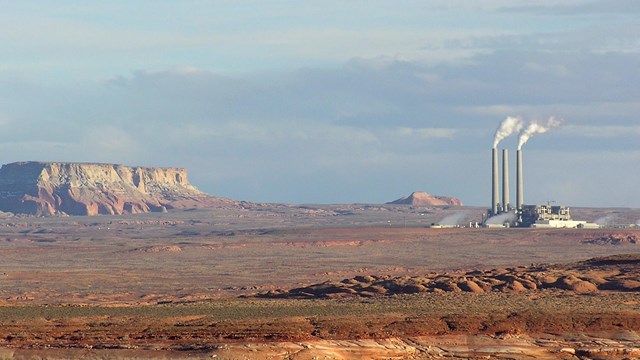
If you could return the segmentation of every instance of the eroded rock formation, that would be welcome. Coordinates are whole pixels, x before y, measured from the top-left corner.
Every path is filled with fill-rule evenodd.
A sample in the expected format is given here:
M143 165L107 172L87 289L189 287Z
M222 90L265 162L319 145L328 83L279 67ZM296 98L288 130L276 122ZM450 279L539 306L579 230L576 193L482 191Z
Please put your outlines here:
M339 281L330 281L288 290L271 290L257 295L258 297L275 298L324 298L373 297L400 294L458 292L471 292L475 293L492 292L519 292L546 289L564 290L580 294L593 293L601 291L640 292L640 255L630 254L596 258L574 264L560 265L541 265L526 267L452 273L433 273L420 276L385 276L365 275Z
M388 203L389 204L404 204L418 206L444 206L449 205L458 206L462 206L462 202L458 199L454 197L433 195L429 194L425 192L414 192L408 196L404 197Z
M181 168L130 167L121 165L93 163L21 162L3 165L0 169L0 211L41 216L64 215L132 214L176 208L195 207L206 205L216 201L220 202L231 201L212 197L198 190L188 182L186 170Z

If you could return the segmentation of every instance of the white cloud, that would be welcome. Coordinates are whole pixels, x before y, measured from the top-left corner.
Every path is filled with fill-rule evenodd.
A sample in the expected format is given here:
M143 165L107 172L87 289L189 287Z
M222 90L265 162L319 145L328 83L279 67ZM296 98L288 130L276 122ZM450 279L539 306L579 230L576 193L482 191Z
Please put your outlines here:
M505 114L523 114L529 116L537 116L543 118L554 115L561 116L566 119L570 123L593 122L595 118L602 118L613 119L618 118L623 122L635 121L635 114L640 113L640 102L631 101L629 102L599 102L582 103L578 104L568 103L534 104L503 104L463 107L457 108L461 112L472 115L478 115L501 116Z
M135 151L135 141L129 134L121 129L111 126L100 126L90 130L82 140L85 145L95 147L99 151L112 152L130 152Z
M538 73L544 73L549 74L560 77L568 77L571 73L569 69L565 66L561 64L542 64L534 62L528 62L524 64L524 69L530 71Z
M640 125L625 126L623 125L614 126L610 125L567 125L561 130L574 136L597 138L622 138L631 136L640 138Z
M505 4L505 10L509 11L518 12L531 13L550 16L569 16L590 15L595 14L599 15L612 14L632 14L640 12L640 4L634 0L575 0L553 1L539 1L524 1L519 4L515 2L511 4Z
M420 140L438 138L445 138L449 139L453 137L458 133L458 129L446 128L416 128L400 127L392 129L388 132L390 135L394 135L405 138L414 138Z
M7 115L0 113L0 128L5 127L8 125L10 125L12 123L12 119Z

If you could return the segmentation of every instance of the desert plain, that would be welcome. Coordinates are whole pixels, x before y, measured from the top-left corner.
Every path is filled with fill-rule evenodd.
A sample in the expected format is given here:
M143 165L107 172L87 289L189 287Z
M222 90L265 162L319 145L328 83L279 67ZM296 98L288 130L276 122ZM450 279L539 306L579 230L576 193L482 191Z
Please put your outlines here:
M7 216L0 220L0 358L167 358L268 359L428 359L432 358L587 359L640 358L640 229L614 226L638 222L640 209L573 209L574 217L592 221L608 219L610 227L599 229L498 229L467 227L481 218L483 208L455 206L425 207L402 205L317 205L243 204L237 207L175 210L164 213L102 216L48 217ZM456 228L429 228L446 219L467 226Z

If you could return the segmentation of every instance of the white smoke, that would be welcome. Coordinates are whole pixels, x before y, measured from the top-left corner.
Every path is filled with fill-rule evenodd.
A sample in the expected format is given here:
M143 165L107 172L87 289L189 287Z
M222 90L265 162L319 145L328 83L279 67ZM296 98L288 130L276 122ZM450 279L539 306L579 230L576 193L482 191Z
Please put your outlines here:
M556 120L554 117L550 117L546 124L541 124L535 121L530 123L520 134L518 146L518 150L521 150L522 146L535 134L541 134L545 133L551 129L556 128L560 126L560 121Z
M486 224L497 225L501 225L505 223L507 223L514 224L517 219L517 217L515 213L511 212L507 212L507 213L500 214L492 217L486 220Z
M600 217L593 222L601 226L606 226L615 224L618 218L616 215L606 215L608 216Z
M461 225L463 221L467 216L467 212L458 212L453 214L452 214L445 217L438 222L438 224L445 226L452 226Z
M523 120L519 117L513 117L509 116L501 123L495 134L493 148L497 148L500 141L509 136L522 130L523 126Z

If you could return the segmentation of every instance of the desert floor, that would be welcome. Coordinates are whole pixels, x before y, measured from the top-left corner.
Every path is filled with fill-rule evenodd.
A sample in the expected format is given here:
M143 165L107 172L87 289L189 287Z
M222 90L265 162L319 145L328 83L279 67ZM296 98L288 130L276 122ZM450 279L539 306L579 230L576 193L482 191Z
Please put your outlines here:
M637 242L640 228L609 228L596 230L490 229L463 228L429 229L430 224L454 219L462 224L481 219L482 209L468 207L430 208L403 206L357 205L294 206L265 204L246 208L228 209L205 209L141 215L55 218L6 217L0 220L0 358L80 358L270 358L274 359L349 358L473 358L484 356L511 358L640 358L640 283L636 272L640 265L633 255L621 268L596 269L584 276L589 267L550 268L613 255L640 253ZM288 290L368 276L391 279L448 278L460 279L475 271L491 274L510 286L486 287L482 293L424 286L422 291L347 292L320 298L281 297L265 298L261 294L287 294ZM591 287L550 287L540 279L537 288L517 287L509 275L523 266L548 271L571 271L570 278L589 283ZM607 219L612 223L635 223L640 211L633 209L574 209L574 217L588 220ZM557 283L567 280L556 274Z

